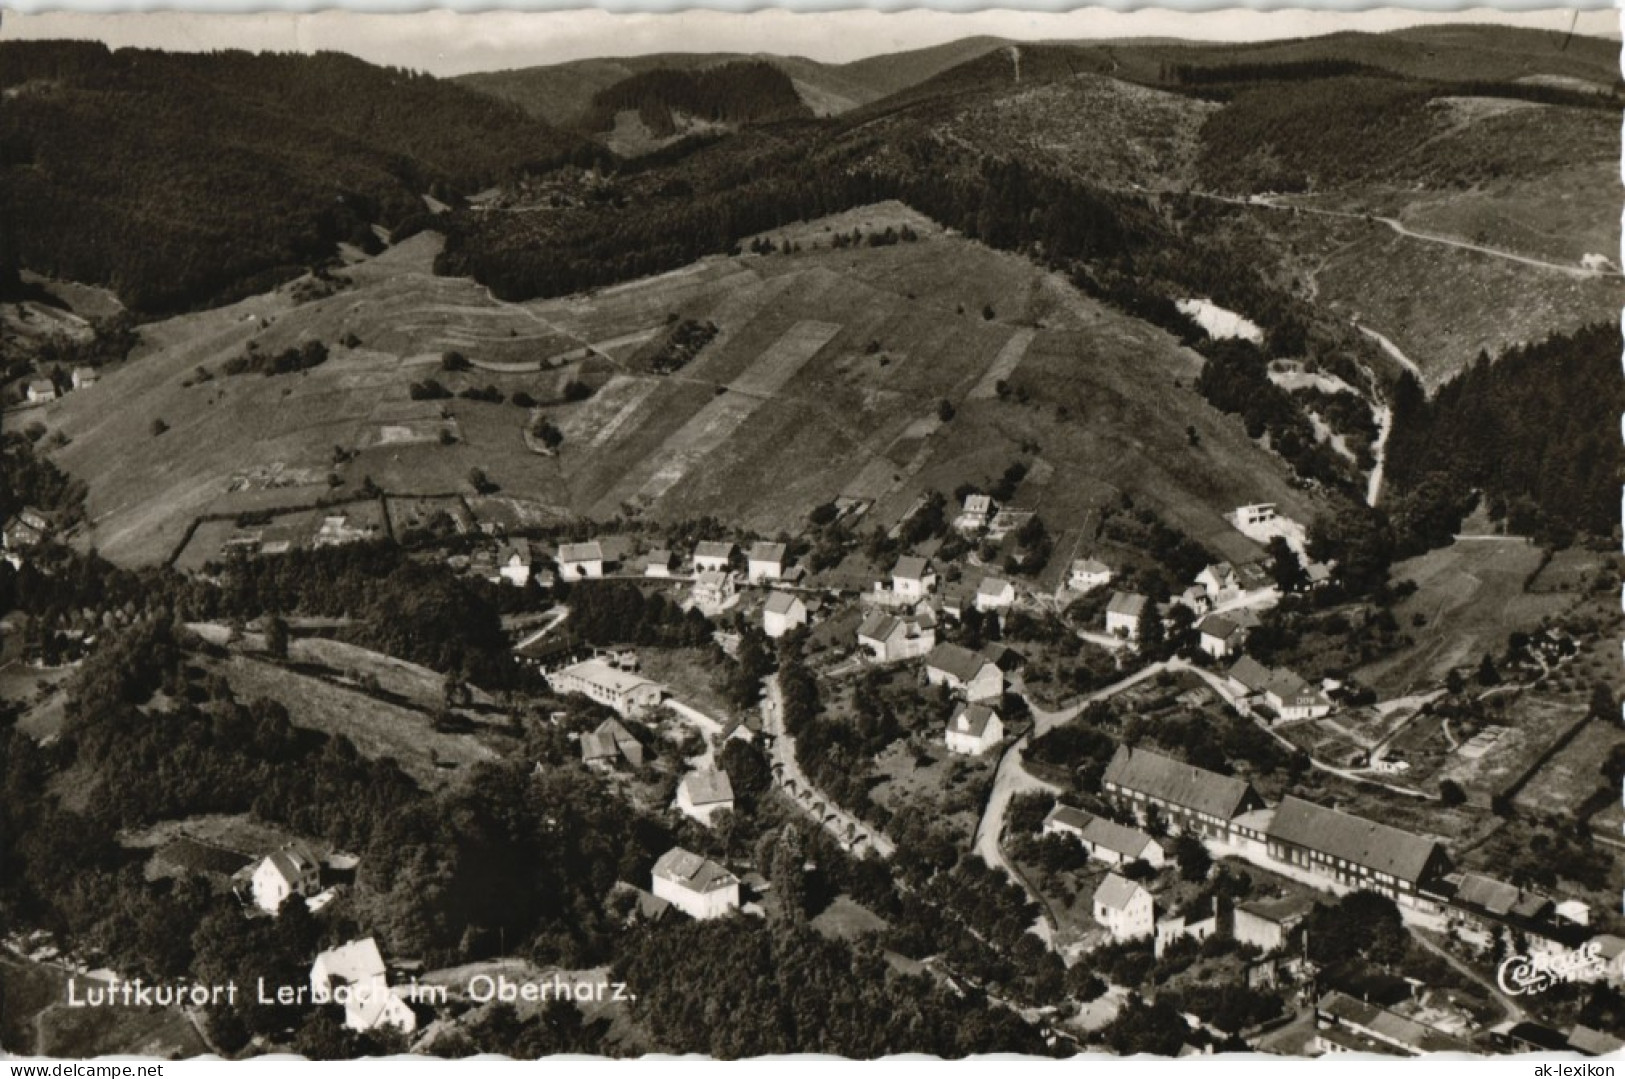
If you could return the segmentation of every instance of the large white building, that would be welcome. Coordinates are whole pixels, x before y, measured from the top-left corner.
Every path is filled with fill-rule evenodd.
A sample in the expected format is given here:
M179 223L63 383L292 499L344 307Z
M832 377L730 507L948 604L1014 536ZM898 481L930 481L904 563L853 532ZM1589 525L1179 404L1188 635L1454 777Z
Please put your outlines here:
M275 915L286 900L295 896L307 898L317 895L321 889L320 876L321 864L311 851L302 844L290 843L260 861L251 875L251 891L255 904L262 910Z
M696 919L720 918L739 908L739 879L723 867L699 855L676 846L655 862L652 874L652 890L654 895L669 902Z
M1014 604L1016 595L1014 586L1010 581L994 577L986 577L979 583L974 601L976 607L980 612L1006 610Z
M601 659L594 658L563 668L546 676L553 691L562 694L580 694L609 707L624 716L658 705L666 694L666 688L633 672L622 670Z

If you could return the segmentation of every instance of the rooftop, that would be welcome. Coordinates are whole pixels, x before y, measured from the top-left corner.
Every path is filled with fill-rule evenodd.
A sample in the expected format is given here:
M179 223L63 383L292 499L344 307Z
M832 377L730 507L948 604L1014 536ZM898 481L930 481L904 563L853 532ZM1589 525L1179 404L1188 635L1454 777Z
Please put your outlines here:
M1052 823L1081 831L1092 819L1091 815L1077 808L1057 803L1045 818L1045 825Z
M601 545L595 541L589 542L564 544L560 546L558 553L558 561L562 563L567 562L602 561L603 553Z
M1113 909L1120 910L1125 909L1135 898L1138 893L1144 893L1144 888L1115 873L1108 873L1094 894L1094 903Z
M954 717L952 725L955 732L968 734L974 737L980 737L986 730L990 722L997 718L997 712L984 704L977 703L968 705L959 710Z
M691 772L683 781L690 802L697 806L726 803L732 804L734 796L729 776L725 771L717 770Z
M1137 593L1115 592L1108 604L1107 609L1108 613L1122 615L1133 618L1140 618L1148 602L1146 597Z
M945 672L961 682L967 682L973 679L987 666L995 666L989 659L960 645L944 643L933 648L927 658L927 666L934 669Z
M800 600L795 596L788 593L774 592L769 595L764 605L764 610L770 613L779 614L788 614Z
M1122 825L1102 817L1095 817L1083 829L1082 839L1089 844L1114 852L1128 859L1139 859L1154 842L1150 835L1138 829Z
M892 577L909 580L922 580L929 570L929 560L921 557L913 556L902 556L896 563L892 572Z
M721 866L699 855L680 847L674 847L656 861L652 871L654 876L663 878L694 892L710 892L736 885L739 879Z
M1288 795L1279 805L1268 832L1268 838L1294 844L1412 883L1419 881L1440 845L1436 841L1387 825L1328 808Z
M784 560L787 548L785 544L765 541L754 544L750 549L748 557L750 561L780 563Z
M1131 791L1137 791L1170 804L1229 821L1259 799L1246 780L1208 771L1147 750L1121 746L1104 772L1105 781Z

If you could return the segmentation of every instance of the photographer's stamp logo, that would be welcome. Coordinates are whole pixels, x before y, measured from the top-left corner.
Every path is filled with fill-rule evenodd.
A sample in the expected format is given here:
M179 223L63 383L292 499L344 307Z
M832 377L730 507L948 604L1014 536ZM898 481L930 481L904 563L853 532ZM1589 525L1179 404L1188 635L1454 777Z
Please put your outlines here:
M1539 993L1566 982L1589 982L1601 979L1606 974L1606 961L1601 953L1602 944L1591 941L1570 952L1536 955L1513 955L1506 958L1498 969L1497 980L1502 991L1511 997Z

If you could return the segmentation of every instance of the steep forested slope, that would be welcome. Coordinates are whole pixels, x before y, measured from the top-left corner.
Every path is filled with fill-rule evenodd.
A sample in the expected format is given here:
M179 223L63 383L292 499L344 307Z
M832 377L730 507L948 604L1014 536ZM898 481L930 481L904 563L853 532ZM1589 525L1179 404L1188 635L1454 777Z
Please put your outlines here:
M1414 383L1406 382L1396 396L1396 424L1389 448L1389 479L1403 492L1430 486L1459 495L1480 488L1494 517L1507 519L1510 530L1564 543L1577 532L1606 536L1618 527L1620 479L1625 478L1625 453L1619 440L1619 417L1625 413L1625 390L1619 374L1620 336L1617 325L1602 323L1507 352L1492 362L1486 357L1440 389L1433 399L1424 401Z
M15 226L13 258L29 269L115 288L130 307L152 312L211 304L295 273L302 263L331 254L338 239L370 243L368 224L392 225L423 208L419 195L433 190L449 197L485 186L521 168L554 165L580 145L513 107L441 80L378 67L341 55L174 54L58 41L0 45L0 214Z

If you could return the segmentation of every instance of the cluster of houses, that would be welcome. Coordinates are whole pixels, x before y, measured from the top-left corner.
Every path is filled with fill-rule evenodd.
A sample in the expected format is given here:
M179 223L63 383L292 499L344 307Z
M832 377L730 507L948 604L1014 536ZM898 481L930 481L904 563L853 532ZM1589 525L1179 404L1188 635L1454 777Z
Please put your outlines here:
M34 405L47 403L57 400L64 391L56 378L36 378L29 381L24 388L23 397L27 405ZM96 369L86 366L80 366L73 369L67 379L67 390L76 391L96 384L99 380L99 374Z
M1144 825L1155 815L1171 834L1192 834L1224 854L1238 856L1315 888L1339 894L1361 890L1376 892L1394 900L1404 914L1488 946L1489 936L1504 927L1524 935L1533 954L1563 955L1590 941L1613 957L1625 957L1625 940L1590 934L1587 906L1575 901L1561 903L1481 874L1459 872L1438 840L1289 795L1271 808L1245 779L1218 774L1148 750L1121 746L1104 772L1101 791ZM1096 834L1111 841L1091 844L1091 855L1109 860L1117 849L1140 841L1098 828ZM1613 958L1610 972L1597 975L1625 981L1625 958Z
M359 1032L386 1029L409 1035L418 1028L418 1016L399 989L390 984L387 968L375 940L369 936L320 953L311 967L309 978L312 1000L339 1004L343 1007L345 1027Z

